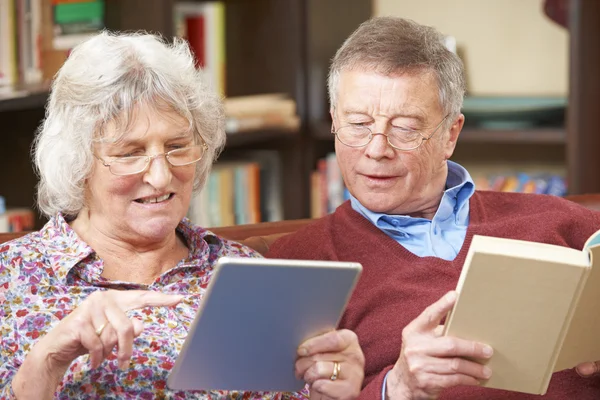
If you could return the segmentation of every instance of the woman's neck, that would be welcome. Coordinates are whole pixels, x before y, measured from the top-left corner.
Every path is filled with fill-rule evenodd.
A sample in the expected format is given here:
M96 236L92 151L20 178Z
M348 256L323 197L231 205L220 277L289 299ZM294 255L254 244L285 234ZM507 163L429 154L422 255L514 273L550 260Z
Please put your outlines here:
M151 284L163 273L176 266L178 262L188 257L189 252L184 240L174 231L166 237L158 241L147 242L124 239L118 233L92 223L90 219L81 214L69 224L81 239L85 241L97 254L104 264L102 275L105 279L142 284Z

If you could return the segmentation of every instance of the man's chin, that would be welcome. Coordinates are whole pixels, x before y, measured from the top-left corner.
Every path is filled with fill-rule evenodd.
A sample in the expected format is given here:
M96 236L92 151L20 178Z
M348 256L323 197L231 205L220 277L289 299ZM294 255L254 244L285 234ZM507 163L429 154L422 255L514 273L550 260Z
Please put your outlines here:
M381 198L381 193L374 193L374 196L367 196L363 199L359 198L359 202L365 207L369 210L376 213L389 214L395 214L397 210L401 204L397 199L390 199L387 201Z

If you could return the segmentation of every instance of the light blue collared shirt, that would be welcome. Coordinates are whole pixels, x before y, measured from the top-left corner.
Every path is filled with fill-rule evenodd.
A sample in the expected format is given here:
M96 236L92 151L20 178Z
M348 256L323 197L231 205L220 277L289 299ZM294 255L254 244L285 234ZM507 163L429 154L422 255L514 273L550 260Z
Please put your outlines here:
M439 207L432 220L401 215L391 215L373 212L364 207L355 197L350 196L351 206L385 233L411 252L420 257L433 256L450 261L456 257L463 244L469 222L469 200L474 192L474 182L465 168L454 162L448 160L448 174L446 185L448 189L444 191Z
M432 220L401 215L391 215L373 212L364 207L355 197L350 196L351 206L385 233L414 254L421 257L434 256L450 261L456 257L464 242L469 221L469 200L475 190L473 181L466 169L460 165L448 160L448 176L446 182L446 189L442 197L439 207ZM382 400L385 400L388 372L384 379L382 387Z

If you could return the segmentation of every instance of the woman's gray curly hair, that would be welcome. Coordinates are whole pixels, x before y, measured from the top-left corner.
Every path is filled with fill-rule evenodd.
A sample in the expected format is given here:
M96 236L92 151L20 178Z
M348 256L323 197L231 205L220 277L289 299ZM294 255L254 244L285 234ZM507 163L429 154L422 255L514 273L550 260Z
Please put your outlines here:
M444 43L444 36L432 27L421 25L411 20L395 17L376 17L362 23L346 40L336 53L331 64L328 80L328 87L331 107L335 107L337 100L337 90L340 73L344 70L372 70L387 76L399 73L418 71L430 71L434 73L438 83L440 104L445 114L450 115L449 122L460 114L466 85L463 63L458 56L447 49Z
M114 123L122 136L133 121L133 114L140 105L146 105L158 111L168 107L187 119L197 142L205 142L208 148L196 167L194 189L199 190L203 185L213 163L225 144L223 100L210 86L203 72L195 68L195 61L187 42L177 38L170 44L162 37L142 32L118 34L104 31L75 47L53 81L45 118L34 143L34 160L38 175L37 201L40 212L50 217L60 213L74 218L84 206L86 180L92 170L94 142L108 140L103 135L107 124Z

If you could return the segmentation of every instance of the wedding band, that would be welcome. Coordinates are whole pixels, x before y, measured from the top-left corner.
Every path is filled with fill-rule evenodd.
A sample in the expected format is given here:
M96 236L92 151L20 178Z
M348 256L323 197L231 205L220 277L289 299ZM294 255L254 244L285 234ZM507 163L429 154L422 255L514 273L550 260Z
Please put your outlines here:
M333 361L333 372L330 378L331 381L334 381L338 379L341 370L341 366L339 362L335 361L334 363Z
M98 336L100 336L105 328L108 324L108 321L107 321L100 326L100 327L95 330L95 334Z

